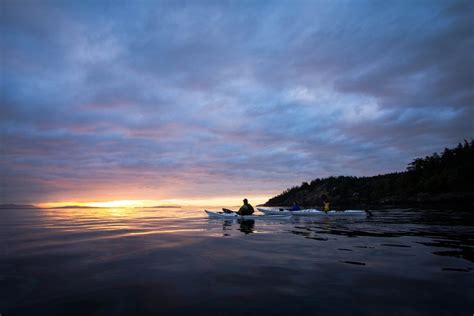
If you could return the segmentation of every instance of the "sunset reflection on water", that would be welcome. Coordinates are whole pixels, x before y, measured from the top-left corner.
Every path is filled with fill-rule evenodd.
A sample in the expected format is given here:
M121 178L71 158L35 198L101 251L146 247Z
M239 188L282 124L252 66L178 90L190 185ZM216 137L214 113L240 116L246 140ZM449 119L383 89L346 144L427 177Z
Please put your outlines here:
M161 232L173 232L173 229L167 229L171 226L167 221L171 219L176 220L185 220L192 221L204 217L195 209L169 208L62 208L58 209L45 209L38 211L47 222L48 227L64 231L74 231L97 230L104 231L125 230L129 230L131 234L145 234ZM183 229L176 229L176 231L183 231Z

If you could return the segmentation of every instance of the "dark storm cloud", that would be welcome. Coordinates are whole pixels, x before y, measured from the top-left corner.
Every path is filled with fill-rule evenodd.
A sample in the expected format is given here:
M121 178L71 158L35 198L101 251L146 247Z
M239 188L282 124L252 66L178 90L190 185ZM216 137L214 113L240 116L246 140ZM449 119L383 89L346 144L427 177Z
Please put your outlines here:
M22 201L28 202L87 197L100 190L102 195L117 192L140 198L182 197L245 194L249 192L269 194L311 178L340 174L365 175L401 170L414 157L431 153L473 136L473 5L471 1L362 2L346 1L204 2L188 1L122 2L64 2L8 1L2 3L1 38L2 59L1 102L2 152L2 202Z

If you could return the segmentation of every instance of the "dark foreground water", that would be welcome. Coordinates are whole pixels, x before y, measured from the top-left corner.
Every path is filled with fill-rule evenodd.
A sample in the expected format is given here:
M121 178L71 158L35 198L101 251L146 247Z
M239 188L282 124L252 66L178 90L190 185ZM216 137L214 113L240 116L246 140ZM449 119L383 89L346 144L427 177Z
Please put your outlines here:
M287 221L264 221L246 222L209 220L201 210L169 209L64 209L60 210L0 210L0 312L1 316L18 315L288 315L299 313L306 315L472 315L474 311L474 216L472 212L397 210L375 211L372 218L300 218Z

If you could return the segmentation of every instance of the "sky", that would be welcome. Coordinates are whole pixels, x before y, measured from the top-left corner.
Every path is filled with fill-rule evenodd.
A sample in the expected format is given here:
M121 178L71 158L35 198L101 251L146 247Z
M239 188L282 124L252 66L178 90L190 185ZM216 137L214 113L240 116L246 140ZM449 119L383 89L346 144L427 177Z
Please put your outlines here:
M226 202L238 204L243 196L261 203L285 189L319 177L343 175L367 176L403 170L414 158L438 152L474 136L474 1L362 1L300 1L56 1L2 0L1 4L0 37L1 62L0 155L1 188L0 203L46 203L128 201L139 200L146 204Z

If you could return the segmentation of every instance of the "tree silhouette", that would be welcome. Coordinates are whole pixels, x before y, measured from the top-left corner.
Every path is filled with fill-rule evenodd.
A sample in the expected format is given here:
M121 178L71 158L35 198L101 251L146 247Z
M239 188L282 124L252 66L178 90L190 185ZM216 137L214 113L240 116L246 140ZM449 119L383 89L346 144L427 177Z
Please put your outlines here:
M295 200L305 206L317 206L321 204L320 197L324 194L329 196L335 206L346 207L357 207L392 205L408 205L441 203L473 204L474 200L474 139L469 142L465 139L464 143L460 143L453 149L445 148L441 154L436 153L422 158L417 158L408 164L406 171L368 177L338 176L340 177L317 178L309 182L304 182L300 185L285 190L281 194L270 199L265 205L277 206L291 205Z

